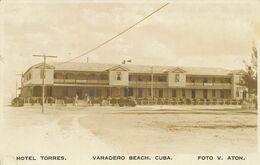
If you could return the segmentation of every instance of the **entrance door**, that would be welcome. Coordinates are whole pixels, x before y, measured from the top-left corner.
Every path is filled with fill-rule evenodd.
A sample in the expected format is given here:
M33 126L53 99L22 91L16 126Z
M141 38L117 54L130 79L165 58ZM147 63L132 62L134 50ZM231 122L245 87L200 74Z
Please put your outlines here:
M95 92L94 88L88 88L87 91L88 96L93 97L94 97Z
M196 93L194 89L192 91L192 98L195 99L196 95Z
M79 99L83 99L83 88L77 88L76 91L76 93Z

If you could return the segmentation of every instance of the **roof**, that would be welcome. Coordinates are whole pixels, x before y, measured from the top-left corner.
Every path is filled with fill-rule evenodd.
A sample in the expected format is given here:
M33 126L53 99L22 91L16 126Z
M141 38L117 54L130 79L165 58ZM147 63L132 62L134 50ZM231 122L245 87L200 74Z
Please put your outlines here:
M202 75L227 76L230 74L235 73L233 72L235 71L222 68L204 67L191 67L171 66L161 66L155 65L157 66L147 65L141 65L125 64L119 65L117 64L87 63L72 62L66 63L58 63L50 62L47 64L54 66L55 70L66 71L89 71L102 72L107 71L114 68L118 66L122 66L122 67L127 69L130 73L156 73L154 74L164 73L178 69L185 71L186 74L191 75ZM38 66L40 66L37 64L31 67Z

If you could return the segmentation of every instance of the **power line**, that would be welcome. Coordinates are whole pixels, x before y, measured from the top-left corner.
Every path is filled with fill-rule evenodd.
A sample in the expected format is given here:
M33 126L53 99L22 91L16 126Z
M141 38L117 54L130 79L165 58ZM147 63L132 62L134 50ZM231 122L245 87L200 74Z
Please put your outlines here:
M64 64L68 62L70 62L77 59L90 53L94 51L99 48L108 43L114 39L125 33L134 27L148 18L159 11L163 8L167 6L170 3L167 3L163 5L148 15L138 21L134 24L122 31L116 35L107 40L95 47L82 54L71 59L61 63L55 65L60 65Z

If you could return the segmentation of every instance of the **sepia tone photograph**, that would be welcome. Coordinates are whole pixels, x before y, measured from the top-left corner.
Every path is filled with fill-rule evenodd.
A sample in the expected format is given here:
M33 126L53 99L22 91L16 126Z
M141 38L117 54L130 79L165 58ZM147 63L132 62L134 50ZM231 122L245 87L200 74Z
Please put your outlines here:
M181 1L111 1L87 1L58 0L52 1L10 0L0 0L0 127L0 165L59 164L134 164L197 164L201 162L220 164L226 163L253 164L260 163L258 152L258 119L257 58L260 48L260 0L197 1L193 0Z

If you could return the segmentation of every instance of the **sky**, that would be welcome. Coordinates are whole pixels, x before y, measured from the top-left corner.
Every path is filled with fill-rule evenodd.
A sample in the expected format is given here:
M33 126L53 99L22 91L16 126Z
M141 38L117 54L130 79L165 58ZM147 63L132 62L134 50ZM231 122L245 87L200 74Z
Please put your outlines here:
M170 1L170 4L126 33L88 55L89 62L94 63L114 63L119 64L125 59L132 59L132 64L153 65L188 66L223 67L229 69L244 69L243 60L249 60L253 43L258 39L260 32L260 1L233 1L221 1L215 2L205 1L198 3L200 1ZM37 1L37 3L29 1L0 1L1 30L0 35L1 53L5 63L0 62L2 75L1 80L1 94L4 90L4 99L7 100L15 96L15 82L21 78L15 74L24 72L32 65L41 62L41 58L33 57L32 54L42 54L59 56L57 59L47 59L60 62L68 60L89 50L101 43L117 34L121 31L132 25L164 4L165 2L154 2L143 1L138 3L117 1L101 2L96 3L92 2L80 1L78 3L70 1ZM87 62L87 55L75 61L83 62Z

